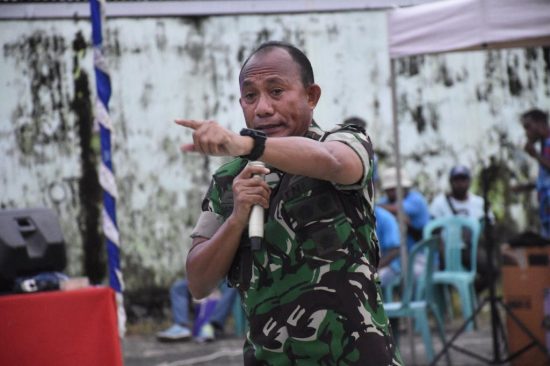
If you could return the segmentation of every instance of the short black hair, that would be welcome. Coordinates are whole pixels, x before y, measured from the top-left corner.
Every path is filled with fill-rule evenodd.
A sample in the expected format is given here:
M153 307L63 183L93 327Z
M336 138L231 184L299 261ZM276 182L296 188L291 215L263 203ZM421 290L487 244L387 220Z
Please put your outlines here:
M525 112L521 115L521 120L523 121L527 119L537 123L541 123L547 125L548 125L548 114L538 109L532 109Z
M359 117L354 116L352 117L346 118L342 123L342 125L354 125L364 128L362 129L366 129L367 125L366 121L363 119Z
M301 50L289 43L281 41L268 41L263 43L254 50L245 61L241 68L239 75L239 81L241 82L242 71L252 57L257 54L275 48L281 48L286 50L294 61L299 65L301 78L304 87L311 86L314 82L314 76L312 67L310 62L306 55Z

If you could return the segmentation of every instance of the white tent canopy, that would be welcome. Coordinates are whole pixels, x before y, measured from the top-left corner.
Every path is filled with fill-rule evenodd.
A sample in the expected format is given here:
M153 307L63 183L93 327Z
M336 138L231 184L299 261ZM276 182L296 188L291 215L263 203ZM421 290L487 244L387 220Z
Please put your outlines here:
M396 58L414 55L476 49L514 47L525 47L543 45L550 45L550 0L448 0L405 8L396 9L388 12L389 46L390 58Z

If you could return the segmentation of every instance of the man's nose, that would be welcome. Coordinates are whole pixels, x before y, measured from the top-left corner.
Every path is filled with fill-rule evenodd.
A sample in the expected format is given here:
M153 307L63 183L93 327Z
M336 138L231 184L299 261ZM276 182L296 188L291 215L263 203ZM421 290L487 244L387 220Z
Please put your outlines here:
M262 94L259 98L258 102L256 106L256 115L260 117L263 117L272 115L274 111L271 98L268 96Z

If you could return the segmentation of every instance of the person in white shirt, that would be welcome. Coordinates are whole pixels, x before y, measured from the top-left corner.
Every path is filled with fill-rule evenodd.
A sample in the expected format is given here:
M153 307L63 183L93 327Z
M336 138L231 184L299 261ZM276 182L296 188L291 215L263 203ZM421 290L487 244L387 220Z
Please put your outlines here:
M429 207L430 213L433 218L437 218L455 215L460 215L475 218L481 220L484 218L484 200L481 196L476 195L469 191L471 183L471 174L469 169L465 166L461 165L457 165L451 169L449 179L451 189L451 193L441 193L434 198ZM493 220L492 213L489 211L489 217L491 221Z
M434 198L429 207L430 214L432 218L439 218L455 215L459 215L478 219L483 225L485 215L484 206L485 202L483 198L470 192L471 178L471 173L469 168L463 165L457 165L452 168L450 172L449 179L451 189L450 193L441 193ZM483 247L483 234L480 238L480 243L478 247L477 272L475 287L478 293L487 287L487 273L488 269L485 251ZM463 254L463 262L468 268L470 260L469 252L465 250ZM494 214L489 209L488 216L490 225L494 222Z

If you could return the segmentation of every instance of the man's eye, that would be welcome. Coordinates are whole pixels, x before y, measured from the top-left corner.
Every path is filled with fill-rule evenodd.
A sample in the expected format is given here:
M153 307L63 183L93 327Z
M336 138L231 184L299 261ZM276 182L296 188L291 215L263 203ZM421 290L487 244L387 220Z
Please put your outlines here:
M274 88L271 92L273 95L278 96L282 94L283 93L283 89L277 88L275 90Z
M254 93L245 93L244 97L246 101L250 101L254 100L256 94Z

